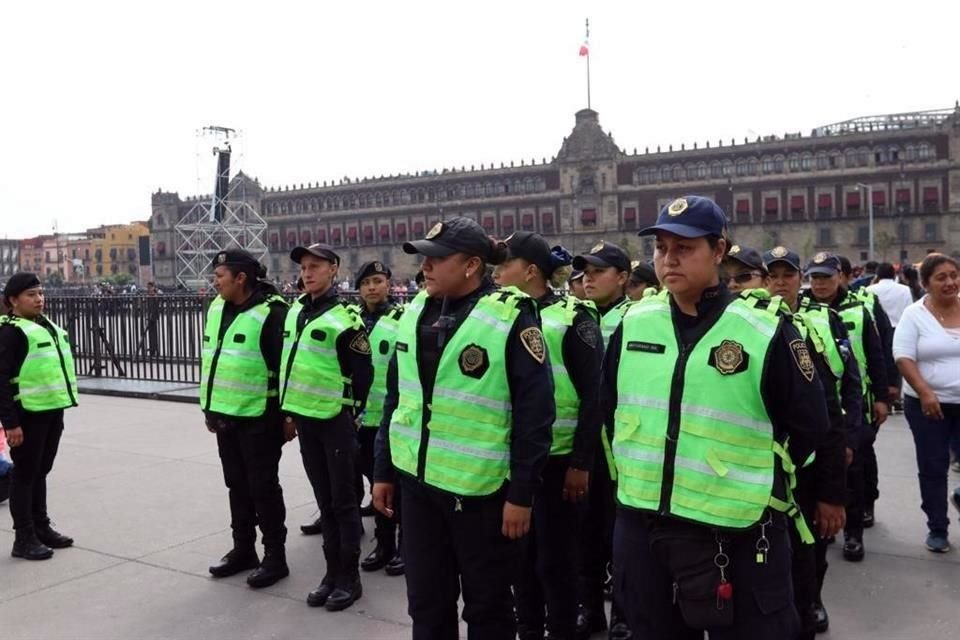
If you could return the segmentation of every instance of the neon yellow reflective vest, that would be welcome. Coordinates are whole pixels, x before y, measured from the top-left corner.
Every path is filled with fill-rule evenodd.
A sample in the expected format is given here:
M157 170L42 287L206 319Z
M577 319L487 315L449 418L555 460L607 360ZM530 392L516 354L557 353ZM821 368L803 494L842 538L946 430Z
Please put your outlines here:
M25 411L34 412L47 411L77 406L77 385L74 362L68 336L65 331L48 319L44 318L53 329L53 334L44 326L35 321L16 316L9 315L1 317L0 322L17 327L27 339L27 353L18 373L9 381L19 389L14 397Z
M498 491L509 476L510 442L512 426L511 399L506 364L507 340L520 312L519 303L528 296L505 288L482 296L445 345L439 360L432 398L426 398L420 383L418 365L418 326L427 298L426 292L419 293L410 304L401 319L395 348L398 378L398 405L392 416L389 432L392 461L395 468L420 479L427 485L461 496L485 496Z
M552 442L550 455L566 455L572 453L575 432L578 422L580 399L570 377L563 355L563 342L579 310L586 309L597 319L597 313L594 305L571 296L565 296L549 305L540 308L542 329L553 373L556 416L552 430Z
M387 373L394 351L399 322L403 314L403 306L396 306L385 312L377 321L369 336L371 351L371 357L374 375L367 399L363 423L363 427L378 428L383 417L383 406L386 398L387 386Z
M824 349L823 353L826 361L837 382L839 392L841 382L845 369L845 361L839 347L830 322L830 314L834 312L826 305L821 304L807 298L801 298L797 313L807 326L812 328L821 339Z
M625 298L619 303L610 309L600 318L600 325L604 348L606 349L612 336L620 325L625 315L634 304L630 298ZM617 471L612 448L607 430L604 426L601 430L601 443L610 476L613 481L617 481Z
M260 348L262 331L270 311L270 304L286 304L281 297L274 295L236 315L220 340L219 338L225 302L219 295L210 304L204 331L201 358L200 396L202 409L229 416L242 417L260 417L267 411L268 398L277 396L276 384L278 372L269 370Z
M343 376L337 352L337 339L342 332L350 329L363 330L362 321L354 309L343 303L335 304L322 314L312 319L298 330L298 319L304 307L300 298L293 304L286 317L280 376L280 405L283 412L316 419L328 419L337 415L347 406L355 406L350 394L350 378Z
M773 495L778 465L791 481L794 467L783 445L777 441L762 398L763 376L769 352L782 320L775 309L760 309L739 298L733 299L713 326L696 344L683 348L678 343L667 296L645 298L629 310L623 321L623 336L618 373L614 447L619 476L617 498L622 505L726 529L741 530L758 524L768 506L797 518L798 512L789 495L783 500ZM812 541L804 526L800 533Z
M851 350L857 363L861 379L863 397L870 396L870 380L867 365L866 337L865 332L867 328L865 324L864 316L865 304L860 300L850 296L837 310L849 334Z

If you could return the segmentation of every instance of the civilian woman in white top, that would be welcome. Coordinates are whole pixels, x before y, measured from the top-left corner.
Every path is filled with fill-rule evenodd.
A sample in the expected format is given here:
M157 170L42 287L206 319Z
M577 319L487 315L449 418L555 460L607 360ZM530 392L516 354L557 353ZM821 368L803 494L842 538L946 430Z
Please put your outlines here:
M949 465L949 441L960 432L960 292L960 267L955 259L941 254L930 254L920 266L921 281L928 294L905 310L894 334L893 353L904 380L904 409L915 443L923 510L927 517L929 533L926 542L928 550L941 553L949 551L947 505L947 472ZM960 489L952 497L960 509Z

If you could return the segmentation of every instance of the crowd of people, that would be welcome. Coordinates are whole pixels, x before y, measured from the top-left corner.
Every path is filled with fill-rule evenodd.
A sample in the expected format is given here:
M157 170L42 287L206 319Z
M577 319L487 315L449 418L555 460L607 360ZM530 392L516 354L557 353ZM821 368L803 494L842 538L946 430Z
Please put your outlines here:
M960 489L949 495L950 450L960 439L960 276L955 258L931 253L912 277L908 268L869 264L858 279L846 257L820 252L805 261L788 246L748 248L731 242L724 212L709 198L690 196L672 201L640 235L656 238L653 264L635 261L618 245L602 241L580 256L525 230L498 241L467 217L447 219L402 249L423 259L415 287L395 283L388 264L368 261L347 280L334 247L323 244L295 248L289 257L300 266L299 295L289 304L256 258L243 250L220 251L212 264L217 295L210 305L203 334L200 401L206 427L216 438L230 508L232 547L209 571L215 579L245 573L250 588L264 588L288 576L286 512L278 472L283 445L295 439L321 515L300 530L321 536L326 573L306 598L308 605L339 612L363 597L361 570L404 576L414 639L459 637L459 598L470 638L574 639L605 631L609 638L810 638L830 625L821 590L827 573L827 546L842 533L842 558L857 563L866 557L865 531L874 525L879 494L875 441L890 412L901 404L913 435L930 552L948 552L948 501L960 508ZM16 531L13 556L42 561L74 541L52 528L46 506L46 477L54 463L66 409L78 402L68 336L44 316L41 285L33 274L17 274L3 290L11 310L0 323L0 417L14 461L9 498ZM376 547L361 560L362 522L374 516ZM347 301L338 282L359 291L359 303Z

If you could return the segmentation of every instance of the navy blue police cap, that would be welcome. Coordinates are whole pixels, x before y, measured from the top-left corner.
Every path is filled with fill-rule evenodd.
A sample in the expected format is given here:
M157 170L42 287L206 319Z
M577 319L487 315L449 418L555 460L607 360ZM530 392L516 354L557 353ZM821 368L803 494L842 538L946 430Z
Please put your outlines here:
M727 225L726 216L722 209L711 199L700 196L687 196L676 199L661 209L655 225L643 229L637 234L641 236L653 235L659 231L663 231L687 238L697 238L707 236L725 237Z

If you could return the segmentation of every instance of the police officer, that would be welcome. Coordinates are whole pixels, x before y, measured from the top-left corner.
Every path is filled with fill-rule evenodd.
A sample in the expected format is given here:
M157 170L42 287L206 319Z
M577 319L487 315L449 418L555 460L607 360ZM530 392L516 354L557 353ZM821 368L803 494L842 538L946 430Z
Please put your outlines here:
M10 486L10 510L16 532L11 556L31 560L43 560L51 558L55 550L70 547L74 540L54 530L47 512L47 476L52 469L63 430L64 409L77 406L77 387L70 343L67 333L43 315L44 296L39 279L34 274L22 272L11 276L2 293L10 312L0 318L0 418L14 465Z
M254 569L247 579L248 585L254 588L266 587L289 575L285 554L285 508L278 473L282 445L296 434L291 425L282 428L276 391L287 305L273 285L265 281L266 270L252 254L242 250L221 251L213 258L214 287L219 294L208 307L201 354L200 401L208 430L215 434L225 482L229 492L233 548L209 572L219 578ZM264 556L262 564L255 550L257 524L263 534Z
M601 429L601 446L595 455L594 468L591 474L592 488L582 522L580 541L581 562L580 575L580 613L578 617L577 638L586 638L593 633L608 628L603 605L605 586L612 557L613 522L615 513L615 488L616 472L613 462L608 429L613 427L609 422L606 429ZM600 242L593 247L588 254L577 256L573 262L573 268L584 271L584 288L588 299L595 303L600 314L601 334L605 345L619 324L632 301L624 294L631 267L630 259L624 250L612 243ZM611 609L610 638L617 640L628 638L629 632L615 600Z
M573 639L575 632L577 613L577 592L572 586L576 583L577 504L587 499L590 470L599 439L601 420L598 401L602 347L597 313L593 304L555 292L564 284L565 268L573 258L563 247L551 247L541 235L520 230L506 239L510 257L494 271L494 279L502 286L514 286L536 300L540 311L542 328L553 372L556 412L550 456L543 473L543 483L535 496L532 529L517 585L517 613L520 639L542 639L546 628L551 638Z
M371 261L363 264L357 272L354 285L361 298L359 311L369 337L374 376L359 431L361 472L373 486L374 449L377 430L383 417L383 405L386 398L386 381L389 364L393 352L398 324L403 312L402 306L394 304L390 298L389 286L391 275L391 270L380 261ZM400 516L389 518L376 511L375 516L375 548L361 563L361 568L366 571L377 571L384 568L388 575L397 576L404 574L404 565L397 539L397 525Z
M727 287L732 292L739 292L754 289L761 289L766 286L767 270L764 265L762 257L757 250L747 247L734 244L730 248L722 264L722 270L725 276Z
M529 532L532 505L549 452L555 413L549 362L533 299L514 290L498 290L485 273L486 265L502 263L507 249L487 236L477 222L458 216L433 226L424 239L403 244L404 252L422 255L426 287L407 307L401 320L388 379L388 397L377 441L375 507L390 517L394 512L394 483L402 485L403 544L409 609L415 639L458 638L457 603L461 588L469 637L505 640L515 638L516 626L511 589L519 553L519 539Z
M568 285L571 295L581 300L586 300L587 298L583 283L584 272L576 269L571 271L568 280Z
M778 308L732 294L720 279L718 269L727 249L725 214L708 198L690 196L675 200L661 210L655 226L642 230L640 235L656 235L655 269L666 291L633 305L610 341L604 365L604 401L615 421L614 451L618 472L618 507L614 547L614 586L637 639L700 638L705 629L712 640L732 638L790 638L796 630L797 616L792 599L787 512L813 541L789 494L790 476L796 461L804 461L816 447L828 421L822 391L806 344Z
M814 301L826 305L839 313L849 333L852 352L857 363L861 379L865 428L861 430L862 437L853 444L853 459L848 468L848 504L843 557L849 561L861 561L865 555L863 540L865 497L865 466L869 455L866 450L871 447L879 426L886 420L888 409L886 402L888 397L887 375L880 336L869 312L861 301L842 288L841 261L832 254L821 252L816 254L806 268L806 273L810 278L811 287L805 295Z
M823 384L830 420L829 430L817 448L814 461L797 472L796 499L810 526L816 528L817 538L814 546L801 544L795 528L791 530L794 553L793 576L796 606L801 618L801 634L797 637L808 640L829 628L829 618L821 598L822 586L828 567L826 552L829 541L846 523L846 463L852 456L851 441L857 437L862 425L862 397L858 367L850 351L848 334L839 315L828 307L799 296L802 280L800 260L796 253L782 246L778 246L762 255L768 275L767 288L770 294L779 297L793 315L801 332L806 332L808 346Z
M845 256L838 256L841 264L841 287L848 291L848 296L861 301L870 314L879 334L883 357L884 366L887 373L888 392L887 399L888 404L898 399L900 395L898 384L898 370L892 354L893 327L888 315L880 303L878 297L864 286L860 286L854 289L850 280L852 273L850 261ZM874 505L879 497L879 483L877 459L874 446L876 432L873 438L864 439L862 454L864 471L864 506L863 510L864 528L871 528L875 520ZM873 274L869 274L872 281Z
M373 375L368 338L362 322L354 309L337 295L336 279L341 258L327 245L320 243L296 248L291 253L291 259L300 265L305 294L296 300L286 316L280 374L280 400L286 423L295 425L299 437L304 467L320 508L326 573L320 585L307 596L309 606L323 606L330 611L339 611L352 605L362 594L359 572L361 525L356 487L356 421L362 413Z
M659 283L652 265L645 262L635 261L631 263L632 269L626 287L627 296L634 301L641 299L647 289L659 290Z

